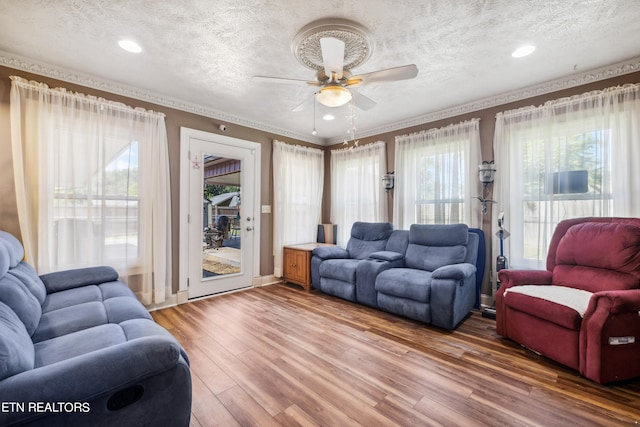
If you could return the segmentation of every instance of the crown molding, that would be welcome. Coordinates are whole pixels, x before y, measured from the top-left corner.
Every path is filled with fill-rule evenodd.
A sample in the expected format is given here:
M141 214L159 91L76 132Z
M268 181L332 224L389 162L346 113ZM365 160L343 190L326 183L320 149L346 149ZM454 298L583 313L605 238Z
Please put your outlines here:
M0 66L16 69L35 74L119 95L190 113L223 121L270 133L324 146L326 142L323 138L315 138L311 136L278 128L259 122L253 121L238 117L200 105L187 102L160 94L125 85L49 64L48 64L0 50Z
M421 125L432 122L506 104L591 83L616 77L640 71L640 57L602 67L567 76L502 94L486 98L450 108L437 111L412 118L388 124L357 133L354 137L359 138L369 137ZM332 138L326 142L331 145L343 142L343 138Z
M259 122L249 120L206 107L152 92L129 86L48 64L0 50L0 66L11 68L127 97L243 126L250 128L323 146L333 145L343 142L343 137L325 139L278 128ZM640 71L640 56L632 59L560 78L543 83L434 112L356 133L355 138L362 138L395 131L510 103L627 74Z

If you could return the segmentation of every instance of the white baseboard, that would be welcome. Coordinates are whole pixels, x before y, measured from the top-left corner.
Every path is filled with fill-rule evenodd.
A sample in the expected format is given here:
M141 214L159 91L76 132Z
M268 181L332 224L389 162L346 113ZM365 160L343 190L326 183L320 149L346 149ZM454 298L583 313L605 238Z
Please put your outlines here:
M266 276L262 276L254 277L253 280L253 286L256 287L260 287L274 284L283 282L282 281L282 279L277 277L274 275L270 275Z
M491 295L481 294L480 299L481 307L493 307L494 305L494 299Z
M147 306L145 306L148 311L151 312L153 311L171 307L175 306L179 304L179 296L178 294L174 294L169 297L163 302L158 304L154 304Z

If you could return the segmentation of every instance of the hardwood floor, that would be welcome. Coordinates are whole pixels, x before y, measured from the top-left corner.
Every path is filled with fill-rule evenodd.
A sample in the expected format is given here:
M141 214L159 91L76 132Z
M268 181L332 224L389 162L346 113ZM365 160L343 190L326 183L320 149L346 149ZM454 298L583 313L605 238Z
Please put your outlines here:
M609 386L602 386L580 377L577 373L526 350L495 333L495 323L475 312L454 332L436 329L410 320L328 296L316 291L308 293L293 285L272 285L216 297L153 312L153 317L182 343L190 357L193 386L192 426L359 426L591 426L638 425L640 421L640 380Z

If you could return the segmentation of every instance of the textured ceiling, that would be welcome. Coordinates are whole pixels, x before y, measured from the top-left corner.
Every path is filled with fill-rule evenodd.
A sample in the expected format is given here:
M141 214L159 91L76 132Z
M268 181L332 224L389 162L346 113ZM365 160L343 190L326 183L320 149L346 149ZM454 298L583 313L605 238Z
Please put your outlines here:
M420 69L416 79L398 82L373 84L360 88L361 93L379 102L372 110L356 112L356 135L369 135L412 125L440 112L563 79L569 83L573 77L614 64L632 64L625 69L635 71L640 57L640 3L636 0L562 0L552 1L520 0L359 0L355 1L255 0L192 0L157 2L137 0L84 1L78 0L0 0L0 64L27 70L168 105L232 122L318 143L338 142L350 127L347 106L332 110L337 119L328 123L319 118L326 107L318 108L317 137L311 137L313 108L294 113L290 111L312 95L314 89L308 85L268 84L250 79L254 74L313 80L314 72L298 63L290 47L297 32L311 21L331 17L354 20L367 28L374 45L369 60L352 71L358 74L413 63ZM136 40L144 49L139 55L120 50L117 41L125 37ZM509 54L523 43L538 46L533 55L516 60Z

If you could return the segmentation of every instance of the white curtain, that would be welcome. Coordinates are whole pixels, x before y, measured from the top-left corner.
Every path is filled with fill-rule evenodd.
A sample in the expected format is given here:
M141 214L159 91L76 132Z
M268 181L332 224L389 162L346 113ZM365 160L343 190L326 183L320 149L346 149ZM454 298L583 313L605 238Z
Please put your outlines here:
M505 212L505 224L511 235L505 242L506 253L512 268L544 268L550 238L558 222L565 219L588 216L640 216L640 111L640 85L627 85L548 102L541 106L504 112L497 115L494 142L497 170L494 194L498 204L493 216ZM494 254L499 252L497 239L494 245Z
M321 218L321 213L324 173L324 154L322 150L296 145L292 145L279 141L273 141L274 218L274 276L282 277L283 249L285 245L313 242L317 241L317 227Z
M480 192L477 168L481 161L479 129L479 119L472 120L444 127L396 137L395 144L395 169L394 226L399 229L408 229L413 223L464 223L472 227L481 227L480 202L475 198Z
M361 146L335 150L331 150L331 222L337 225L337 244L344 247L349 239L352 225L355 221L379 222L388 220L387 198L382 183L382 175L386 173L386 144L381 141Z
M107 264L112 265L144 304L161 303L171 292L171 257L169 171L167 139L163 114L133 108L103 99L71 92L13 76L10 98L12 145L19 220L27 260L35 266L40 274L59 270Z

